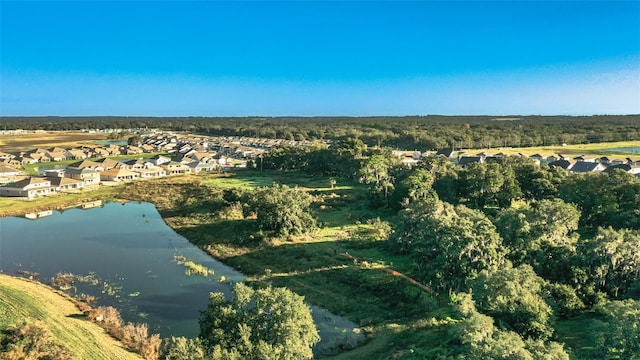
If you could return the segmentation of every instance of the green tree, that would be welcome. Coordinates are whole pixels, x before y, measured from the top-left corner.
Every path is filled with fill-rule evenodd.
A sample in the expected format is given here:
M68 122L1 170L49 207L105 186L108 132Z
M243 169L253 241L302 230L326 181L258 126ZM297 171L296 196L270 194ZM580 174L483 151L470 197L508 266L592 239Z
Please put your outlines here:
M481 311L495 318L509 330L514 331L524 337L545 340L553 334L552 320L553 312L551 308L542 297L545 281L536 274L530 266L525 264L515 268L505 268L492 273L483 272L473 283L473 295Z
M632 285L640 282L640 232L626 229L618 230L611 228L599 228L594 238L587 242L582 249L584 254L583 258L586 266L589 270L592 281L598 289L604 290L613 297L618 297L628 292Z
M392 197L394 205L398 206L402 204L405 205L415 201L434 201L438 199L438 195L432 187L434 180L431 172L423 168L417 168L410 173L406 178L399 182L394 192Z
M449 327L449 336L457 340L462 346L458 348L458 358L483 359L489 360L498 359L511 359L534 360L540 359L551 360L569 360L569 356L561 344L529 339L525 341L516 333L512 331L499 329L495 327L493 318L478 312L470 295L465 293L453 294L453 307L460 315L461 319Z
M129 137L128 136L127 143L128 145L139 146L142 142L143 140L141 136L137 134Z
M581 225L594 228L610 226L617 229L623 228L640 229L640 180L632 174L619 170L608 173L597 173L575 174L567 177L558 187L559 195L564 201L574 203L582 212Z
M640 359L640 300L622 300L612 301L596 307L596 310L606 317L598 324L592 330L595 335L595 341L597 348L598 355L610 359L623 359L636 360Z
M313 358L312 347L320 339L311 315L311 311L300 296L285 288L275 288L271 287L255 290L239 282L233 287L234 297L230 302L226 301L223 292L211 293L210 302L206 310L202 312L200 319L200 337L214 358L269 359L287 360L308 359Z
M473 279L483 270L493 272L499 269L505 262L505 249L495 227L484 214L461 205L456 207L444 202L414 202L399 213L394 235L390 240L395 249L410 254L416 263L418 273L421 280L430 282L439 288L445 290L460 290L468 280Z
M559 199L537 201L518 208L510 208L500 211L496 217L495 224L505 244L509 249L509 258L516 266L526 263L534 267L537 273L547 279L568 281L562 277L571 273L568 269L572 264L576 249L578 223L580 214L576 207Z
M302 234L313 230L316 226L316 221L310 213L310 206L312 202L312 197L307 193L296 188L292 188L285 185L275 184L269 187L264 187L256 189L252 195L250 195L249 206L251 210L255 211L260 228L268 231L272 231L277 235L285 236Z
M468 168L463 171L463 183L462 194L474 208L483 209L487 205L496 205L502 208L510 206L512 201L521 194L520 188L515 178L515 173L510 167L501 165L497 163L473 163Z
M434 155L421 159L418 166L427 170L432 174L434 181L432 187L436 192L441 200L453 204L458 204L458 189L460 184L459 177L459 170L448 158L433 156Z
M382 154L375 154L363 160L359 172L360 178L360 182L374 185L373 190L377 193L382 193L386 204L388 205L388 199L389 191L394 188L393 178L390 173L391 163L389 156Z

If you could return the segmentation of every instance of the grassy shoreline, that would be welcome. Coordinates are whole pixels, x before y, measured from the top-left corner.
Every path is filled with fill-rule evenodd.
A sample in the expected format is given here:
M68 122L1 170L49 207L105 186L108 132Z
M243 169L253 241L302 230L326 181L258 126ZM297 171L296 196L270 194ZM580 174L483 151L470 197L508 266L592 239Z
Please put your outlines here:
M77 358L82 359L141 359L141 357L124 349L121 343L115 340L96 324L85 319L73 300L68 295L37 282L0 273L0 329L4 330L10 327L24 323L36 323L50 331L56 343L63 346Z

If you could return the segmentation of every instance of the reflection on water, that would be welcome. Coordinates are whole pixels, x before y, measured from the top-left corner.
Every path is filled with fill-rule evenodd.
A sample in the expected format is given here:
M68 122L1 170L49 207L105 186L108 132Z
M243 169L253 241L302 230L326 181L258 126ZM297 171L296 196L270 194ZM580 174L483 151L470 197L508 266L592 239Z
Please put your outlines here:
M148 203L108 203L104 207L88 210L72 209L33 221L20 218L0 218L0 268L9 273L25 270L40 273L42 281L46 282L57 273L89 274L96 273L100 279L120 291L105 291L104 283L95 288L87 284L78 284L78 290L98 296L100 305L113 305L124 310L122 316L129 321L147 321L150 327L164 336L176 334L194 336L198 333L197 321L200 310L206 308L209 292L225 290L227 286L216 281L223 275L229 281L242 281L242 274L216 261L173 231L166 225L153 205ZM185 275L184 267L176 265L172 260L177 253L214 270L215 276L208 278ZM140 313L148 314L145 319L138 318ZM160 304L159 299L167 300Z
M96 273L97 282L76 283L75 292L98 296L98 305L112 305L120 310L125 321L147 322L152 331L160 333L162 337L175 336L195 336L199 333L198 320L200 311L207 307L209 292L223 291L228 297L231 293L228 284L243 280L243 275L215 260L189 242L166 225L152 203L117 203L113 202L98 208L55 211L53 215L33 220L13 217L0 219L0 269L11 274L23 271L39 273L43 282L49 283L49 279L59 273L68 273L86 275ZM340 320L340 329L331 328L334 333L352 333L355 325L328 313L322 309L314 308L314 316L319 328L330 328L323 319ZM213 270L213 276L187 276L183 265L175 264L174 255L179 255ZM326 332L322 342L334 343L338 340L332 333ZM224 284L219 281L222 276L225 280Z

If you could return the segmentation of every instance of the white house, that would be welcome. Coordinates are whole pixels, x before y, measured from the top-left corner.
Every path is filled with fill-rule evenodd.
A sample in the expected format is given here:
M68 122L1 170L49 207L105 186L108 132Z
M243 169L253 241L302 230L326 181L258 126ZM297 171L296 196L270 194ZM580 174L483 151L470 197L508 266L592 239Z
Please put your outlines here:
M17 182L1 186L0 187L0 196L5 197L25 197L31 199L39 195L46 195L55 193L55 188L51 186L51 182L43 178L29 177Z

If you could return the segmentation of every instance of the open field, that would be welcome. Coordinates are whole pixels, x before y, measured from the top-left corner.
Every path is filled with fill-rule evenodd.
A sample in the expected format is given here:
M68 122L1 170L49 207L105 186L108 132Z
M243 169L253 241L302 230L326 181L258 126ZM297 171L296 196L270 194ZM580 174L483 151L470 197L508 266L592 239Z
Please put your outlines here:
M28 133L13 135L0 135L0 151L11 153L21 151L25 151L39 147L47 148L54 147L71 147L83 143L90 143L107 139L108 134L100 133L90 133L66 131L53 131L44 133Z
M494 154L500 152L509 155L523 154L529 156L536 154L547 156L558 154L575 156L584 155L595 157L600 157L605 156L610 157L615 157L623 159L630 157L633 159L640 158L640 153L635 154L612 151L608 149L625 148L640 148L640 141L628 141L624 142L613 142L569 145L565 146L549 146L533 147L511 148L471 149L465 149L461 151L472 154L483 152Z
M24 323L36 323L52 332L56 343L63 346L79 359L141 359L138 355L129 352L122 348L122 345L111 337L99 326L85 319L83 315L72 301L66 295L41 284L23 279L0 274L0 330Z

